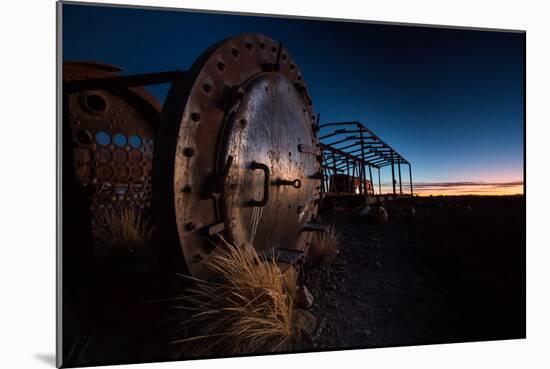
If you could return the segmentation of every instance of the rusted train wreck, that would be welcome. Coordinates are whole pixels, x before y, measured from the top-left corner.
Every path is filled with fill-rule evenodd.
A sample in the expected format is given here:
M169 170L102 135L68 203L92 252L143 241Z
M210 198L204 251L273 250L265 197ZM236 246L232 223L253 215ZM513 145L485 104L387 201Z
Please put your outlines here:
M352 122L332 122L319 125L319 138L322 151L322 196L325 207L341 206L346 207L359 207L382 203L388 201L413 197L412 169L410 163L372 131L359 122ZM381 170L388 167L391 171L391 192L382 192L381 171ZM407 166L407 173L402 173L402 166ZM404 175L408 175L408 185L405 181Z
M221 239L240 245L250 242L261 255L278 255L277 260L284 264L292 264L302 259L305 250L315 232L325 232L328 228L318 215L319 208L338 202L349 209L412 196L411 164L360 122L320 123L301 72L281 43L260 34L246 34L219 42L200 55L189 70L132 75L119 75L120 69L106 64L87 62L65 62L63 69L64 188L67 194L64 211L75 224L65 229L75 231L64 239L81 244L74 258L97 259L100 254L92 240L92 224L109 223L101 220L107 213L116 218L124 211L136 212L139 217L150 218L156 229L159 246L150 247L149 253L169 264L163 268L202 277L209 275L208 259L217 251ZM170 83L169 92L162 107L145 89L144 85ZM393 193L382 194L380 169L391 166ZM404 194L401 165L409 165L410 193ZM378 194L373 185L373 173L378 170Z

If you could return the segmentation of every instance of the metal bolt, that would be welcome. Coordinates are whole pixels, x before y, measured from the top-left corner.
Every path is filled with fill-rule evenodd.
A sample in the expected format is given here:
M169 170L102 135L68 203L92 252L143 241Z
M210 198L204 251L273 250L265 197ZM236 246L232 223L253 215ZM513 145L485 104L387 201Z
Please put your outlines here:
M226 70L225 69L225 64L222 62L218 62L217 66L220 71Z
M239 55L239 50L235 48L232 48L232 54L236 59Z
M212 85L211 85L207 83L203 85L203 88L204 92L209 93L210 93L212 89Z
M199 113L195 112L191 114L191 119L195 122L199 122L201 117L201 115Z
M191 222L187 222L189 223L186 223L185 228L187 231L193 231L195 229L195 225Z
M183 154L188 157L190 157L194 156L195 152L193 148L189 147L184 149Z
M245 90L240 86L233 86L233 90L234 94L233 93L233 98L235 102L241 99L245 94Z

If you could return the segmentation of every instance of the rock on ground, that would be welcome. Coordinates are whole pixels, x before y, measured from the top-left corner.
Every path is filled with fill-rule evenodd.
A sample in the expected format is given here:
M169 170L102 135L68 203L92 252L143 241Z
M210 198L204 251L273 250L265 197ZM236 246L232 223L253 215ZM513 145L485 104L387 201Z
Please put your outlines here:
M317 320L314 314L306 310L302 309L295 309L293 312L293 317L294 329L298 337L304 337L311 340L314 335L317 324Z
M302 308L310 308L313 304L314 299L313 296L309 291L305 285L300 285L302 286L298 286L296 290L295 301L296 306Z

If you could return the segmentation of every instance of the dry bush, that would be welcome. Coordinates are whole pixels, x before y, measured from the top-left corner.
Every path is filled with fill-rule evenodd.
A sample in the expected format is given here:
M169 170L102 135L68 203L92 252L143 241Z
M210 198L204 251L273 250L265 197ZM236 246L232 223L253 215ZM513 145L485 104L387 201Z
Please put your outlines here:
M311 268L318 268L331 263L338 253L339 234L336 231L333 224L327 232L315 232L312 237L308 250L306 260L306 267Z
M149 218L144 217L141 211L133 207L119 207L108 209L105 208L97 212L92 223L92 230L94 237L98 244L106 248L118 250L126 249L131 252L139 249L143 249L151 240L154 229L150 222Z
M224 250L211 256L208 263L218 277L214 280L200 280L190 277L195 283L179 301L184 303L177 308L184 309L177 334L186 338L173 340L182 356L196 356L269 352L284 350L289 343L292 333L292 322L293 294L296 278L294 270L282 276L275 260L262 260L250 245L239 247L224 242Z

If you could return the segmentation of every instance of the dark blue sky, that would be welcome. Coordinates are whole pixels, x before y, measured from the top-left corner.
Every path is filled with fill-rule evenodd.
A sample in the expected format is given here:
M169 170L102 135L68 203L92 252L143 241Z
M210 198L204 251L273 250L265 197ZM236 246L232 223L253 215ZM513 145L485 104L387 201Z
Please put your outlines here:
M63 6L63 60L93 60L121 66L127 74L188 68L202 51L221 39L247 32L262 33L282 42L302 71L316 110L321 113L322 122L341 120L360 120L412 162L415 182L488 181L486 182L521 180L523 171L524 34L517 33L460 30L242 16L68 5ZM162 102L168 86L156 86L148 89Z

